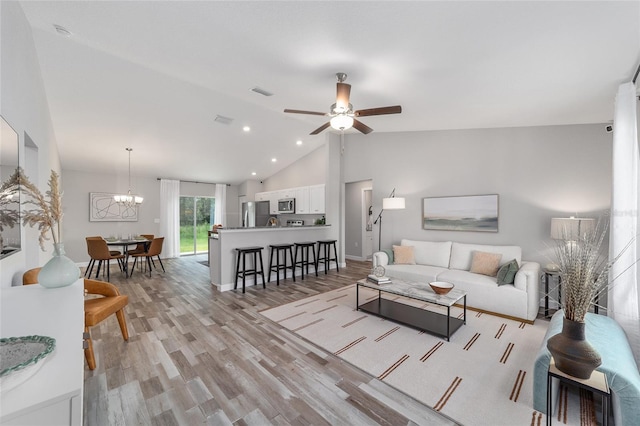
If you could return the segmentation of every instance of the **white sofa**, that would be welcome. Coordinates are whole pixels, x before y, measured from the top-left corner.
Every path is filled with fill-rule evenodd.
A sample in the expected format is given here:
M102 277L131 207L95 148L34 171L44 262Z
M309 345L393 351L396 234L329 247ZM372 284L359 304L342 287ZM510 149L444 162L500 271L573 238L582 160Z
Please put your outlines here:
M521 257L521 248L517 246L482 245L451 242L434 242L403 239L401 245L414 247L413 251L416 264L394 264L390 261L389 256L385 251L376 252L373 256L373 266L383 265L387 276L409 281L421 282L446 281L467 292L467 306L471 309L491 313L532 323L538 314L540 297L538 292L540 272L540 265L535 262L522 262ZM500 267L514 259L520 267L515 276L514 284L504 284L499 286L495 277L470 272L473 255L475 251L501 254Z

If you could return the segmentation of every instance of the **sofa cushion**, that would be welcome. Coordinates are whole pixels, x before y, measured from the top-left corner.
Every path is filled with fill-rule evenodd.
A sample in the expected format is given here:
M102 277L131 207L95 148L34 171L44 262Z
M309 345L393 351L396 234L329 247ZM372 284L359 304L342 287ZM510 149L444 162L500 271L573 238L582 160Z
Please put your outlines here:
M401 264L414 265L416 264L414 256L414 246L399 246L393 245L394 260L394 264Z
M497 274L497 283L500 287L500 285L510 284L514 284L516 274L519 269L519 265L515 259L514 259L500 267Z
M416 264L435 266L446 268L448 268L451 249L451 241L442 242L418 241L404 239L400 241L402 246L414 246L414 256Z
M453 241L451 251L451 257L449 265L450 268L459 270L468 271L470 270L473 251L479 251L502 254L501 267L504 263L508 263L511 259L515 259L520 265L521 261L521 248L517 246L480 245L476 244L457 243Z
M469 272L495 277L498 271L502 255L498 253L490 253L479 251L474 251L473 253L471 267Z

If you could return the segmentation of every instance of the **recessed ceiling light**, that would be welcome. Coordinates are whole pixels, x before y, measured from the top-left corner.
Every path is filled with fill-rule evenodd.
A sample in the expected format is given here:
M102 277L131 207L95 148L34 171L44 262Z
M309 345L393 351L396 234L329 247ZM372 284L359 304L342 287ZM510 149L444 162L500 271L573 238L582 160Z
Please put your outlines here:
M72 34L69 30L62 26L55 24L53 24L54 27L57 33L66 37L70 37Z
M243 129L244 132L248 132L252 129L248 126L244 126Z
M277 159L275 157L270 160L275 163L276 161L277 163Z
M256 176L258 174L256 172L252 172L251 174L252 176Z
M299 147L301 145L303 144L302 140L297 140L296 143Z

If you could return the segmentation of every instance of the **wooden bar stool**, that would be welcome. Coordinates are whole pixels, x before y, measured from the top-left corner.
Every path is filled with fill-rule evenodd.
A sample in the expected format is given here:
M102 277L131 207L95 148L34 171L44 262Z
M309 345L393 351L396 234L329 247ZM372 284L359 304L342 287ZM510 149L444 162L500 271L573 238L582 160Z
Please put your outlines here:
M293 253L293 244L288 244L275 244L269 245L270 250L269 273L268 280L270 283L271 277L271 272L275 271L277 275L276 283L279 287L280 270L284 271L284 279L286 279L287 269L291 269L294 283L295 281L295 267ZM287 260L287 252L291 261L291 265L288 267ZM273 266L273 258L274 252L276 255L276 264ZM282 262L280 257L281 251L283 255Z
M318 276L317 269L316 259L315 242L295 242L294 263L294 276L295 274L295 268L300 267L301 271L301 279L304 280L305 268L307 276L309 273L309 265L313 266L315 270L315 275ZM312 251L313 257L313 261L310 260L309 255L309 249L313 250ZM298 252L300 249L301 258L302 259L298 260Z
M336 266L337 272L339 272L339 268L337 256L337 245L336 247L337 240L318 240L318 258L316 262L316 269L318 264L322 261L324 264L324 271L326 275L331 261L335 262ZM331 257L331 248L333 248L334 256L335 257Z
M254 246L250 247L245 247L235 248L237 253L234 290L237 288L238 282L238 278L242 276L242 293L245 293L245 280L246 276L253 275L255 284L257 287L257 281L258 273L261 275L263 283L263 288L266 288L265 280L263 270L263 264L262 253L263 247L259 246ZM253 268L247 269L246 260L246 255L253 255ZM257 260L259 256L260 268L259 270L258 268ZM242 270L240 270L240 262L242 258Z

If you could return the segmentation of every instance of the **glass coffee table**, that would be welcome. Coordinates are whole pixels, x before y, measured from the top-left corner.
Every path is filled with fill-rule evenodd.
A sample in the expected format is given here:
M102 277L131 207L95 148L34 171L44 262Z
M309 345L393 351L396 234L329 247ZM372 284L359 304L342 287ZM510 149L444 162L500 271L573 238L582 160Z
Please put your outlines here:
M427 283L409 282L393 278L391 283L378 285L363 279L356 282L356 309L436 335L444 337L448 341L453 333L466 323L466 292L455 288L445 295L437 295ZM413 306L383 297L383 293L387 295L395 295L430 303L446 307L447 315ZM361 286L378 292L378 297L361 305L359 303L359 294ZM462 300L463 308L463 315L462 319L451 316L451 307Z

